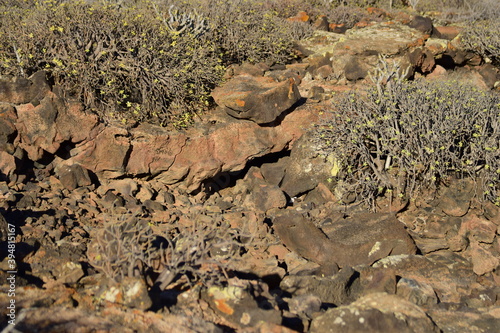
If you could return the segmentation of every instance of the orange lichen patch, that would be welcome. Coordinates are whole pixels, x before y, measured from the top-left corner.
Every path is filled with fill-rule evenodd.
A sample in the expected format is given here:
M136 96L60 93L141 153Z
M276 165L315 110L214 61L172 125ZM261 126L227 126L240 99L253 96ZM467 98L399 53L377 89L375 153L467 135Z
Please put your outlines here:
M382 9L374 7L370 7L366 9L369 14L380 16L378 17L383 17L387 16L387 12Z
M294 86L295 82L293 78L289 78L289 87L288 98L290 99L294 98Z
M370 23L366 21L361 21L357 23L356 22L355 27L362 28L366 27L370 25Z
M229 306L229 305L225 303L225 300L221 299L215 299L214 302L218 310L226 314L231 315L234 313L234 309Z
M245 101L240 99L236 99L235 102L238 106L243 107L245 106Z
M329 29L332 30L333 30L344 27L345 25L344 23L340 24L332 23L329 24Z
M300 11L296 16L288 18L287 20L293 22L308 22L310 18L308 14L304 11Z
M425 45L425 42L428 37L428 35L424 35L424 37L420 38L418 38L415 42L409 43L408 42L407 47L416 47Z

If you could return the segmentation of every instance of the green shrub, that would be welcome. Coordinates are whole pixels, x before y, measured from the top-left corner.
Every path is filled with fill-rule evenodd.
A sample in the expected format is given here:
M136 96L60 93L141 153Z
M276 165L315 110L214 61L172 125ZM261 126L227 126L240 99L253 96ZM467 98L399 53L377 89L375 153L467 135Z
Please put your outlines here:
M392 80L384 84L380 79L378 86L363 93L354 92L332 102L331 118L319 127L316 136L325 155L331 154L339 169L337 189L342 195L353 193L360 198L372 201L380 194L410 198L424 190L435 190L452 177L467 176L483 180L482 197L500 204L500 96L456 81L438 82Z
M294 58L292 51L293 40L307 35L311 28L305 24L289 22L275 15L274 11L263 11L262 2L242 0L234 2L218 0L200 0L187 3L180 0L138 2L134 1L122 1L119 5L109 1L57 1L7 0L0 4L0 74L28 76L39 70L47 71L54 83L70 96L80 99L86 107L94 110L104 118L118 118L123 120L146 121L167 125L185 126L191 121L194 115L210 105L211 101L209 94L214 87L221 83L226 67L234 62L249 61L286 62Z

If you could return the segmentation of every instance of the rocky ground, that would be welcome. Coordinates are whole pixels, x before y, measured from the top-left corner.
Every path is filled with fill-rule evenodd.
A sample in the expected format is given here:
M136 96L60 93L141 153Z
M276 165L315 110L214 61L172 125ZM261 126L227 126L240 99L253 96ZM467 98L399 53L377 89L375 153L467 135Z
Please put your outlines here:
M332 163L318 155L314 140L308 134L337 93L371 85L368 72L380 64L379 54L384 54L392 63L411 68L408 75L437 80L454 75L486 89L498 89L499 71L476 54L461 50L456 28L435 26L427 19L400 14L392 18L380 10L380 22L362 22L347 31L323 21L316 23L318 30L313 38L296 46L303 60L287 66L237 65L228 72L228 81L212 93L219 107L185 131L173 131L147 124L120 125L104 123L50 84L42 71L29 79L0 77L0 240L1 322L6 332L444 332L495 332L500 326L500 208L475 198L475 184L469 179L454 180L434 196L416 198L410 202L394 202L380 197L373 212L355 201L340 205L330 182Z

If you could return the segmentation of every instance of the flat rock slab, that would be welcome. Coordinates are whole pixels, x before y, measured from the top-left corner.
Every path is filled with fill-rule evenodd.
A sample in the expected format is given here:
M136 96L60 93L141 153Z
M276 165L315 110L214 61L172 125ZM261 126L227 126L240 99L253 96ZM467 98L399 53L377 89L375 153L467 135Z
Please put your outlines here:
M477 279L472 269L472 265L464 258L450 251L442 251L438 253L425 256L415 255L397 255L387 257L375 263L372 268L386 270L393 270L395 274L403 278L411 279L421 284L425 284L432 287L441 302L448 302L459 303L463 293L467 294L470 293L471 286Z
M335 272L337 264L340 267L355 266L364 264L368 265L391 254L416 254L416 247L400 222L391 214L359 214L353 217L339 220L330 225L324 226L320 229L311 221L296 211L291 211L274 218L273 227L277 234L286 246L300 255L322 266L324 273Z
M421 308L414 304L395 295L391 295L384 293L374 293L363 297L356 301L348 305L330 309L323 314L312 320L310 332L347 332L351 333L358 332L405 332L420 333L441 332Z
M404 254L415 254L417 249L413 241L406 231L403 224L392 214L382 213L360 213L351 215L327 225L322 225L321 228L331 241L337 245L339 249L349 248L351 251L341 251L336 255L340 266L347 265L353 266L361 264L371 264L376 261L389 255Z
M251 120L259 124L269 123L275 120L280 114L293 106L301 97L298 89L293 78L282 82L277 82L273 79L269 77L256 77L246 74L242 74L233 78L221 87L215 89L212 93L213 98L218 105L223 107L228 114L239 119L246 119Z
M344 34L322 31L316 31L312 37L304 41L300 41L299 47L307 54L325 54L329 53L333 55L337 54L341 51L346 51L352 54L373 54L379 53L389 55L395 55L405 50L411 46L416 46L425 35L421 32L405 25L392 22L383 22L360 29L350 29Z

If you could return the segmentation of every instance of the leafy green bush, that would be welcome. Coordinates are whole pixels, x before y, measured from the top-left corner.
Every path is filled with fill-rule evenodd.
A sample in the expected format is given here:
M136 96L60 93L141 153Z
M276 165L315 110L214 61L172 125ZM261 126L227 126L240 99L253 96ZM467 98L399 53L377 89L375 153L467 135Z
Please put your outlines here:
M295 56L291 53L293 40L307 35L310 29L307 25L289 22L276 16L274 12L263 10L262 2L242 0L233 2L218 0L198 0L189 3L179 0L138 2L125 0L118 4L108 1L59 1L7 0L0 4L0 74L28 76L39 70L47 71L54 83L69 95L82 100L85 106L96 111L104 118L129 119L182 126L190 122L194 114L211 104L210 91L221 82L226 67L233 62L249 61L286 62Z
M392 80L384 84L379 82L378 87L363 93L353 92L333 102L330 119L320 126L316 134L325 155L331 154L338 168L337 189L342 195L353 193L364 199L372 201L381 194L410 198L424 190L435 190L452 177L470 176L476 179L482 178L483 190L482 197L500 205L500 97L496 94L454 81L438 82Z

